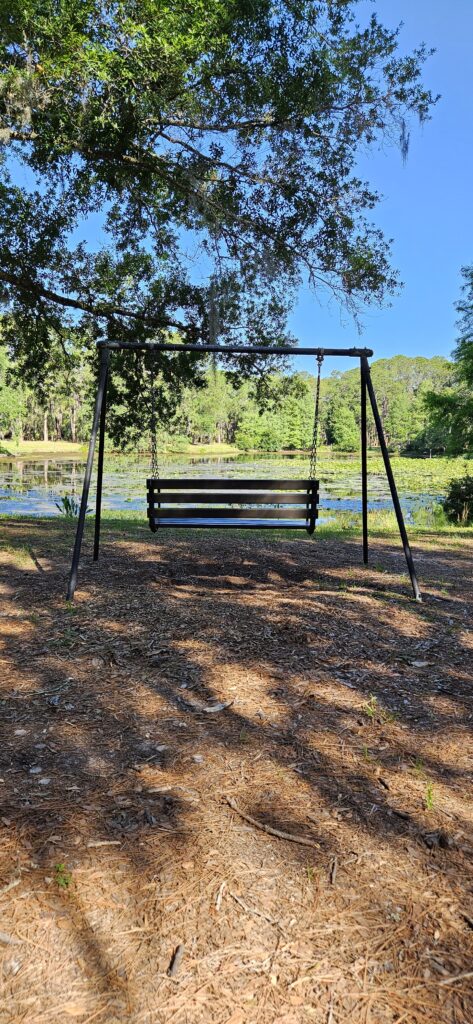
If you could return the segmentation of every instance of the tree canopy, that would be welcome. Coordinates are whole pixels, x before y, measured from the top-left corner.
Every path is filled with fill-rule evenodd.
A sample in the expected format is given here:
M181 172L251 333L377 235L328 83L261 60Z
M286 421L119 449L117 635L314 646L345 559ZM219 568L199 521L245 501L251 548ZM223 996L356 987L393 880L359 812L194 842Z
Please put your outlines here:
M4 331L27 378L34 379L54 346L68 352L72 337L85 346L101 338L148 340L173 330L188 340L244 340L269 344L285 336L287 311L303 277L315 286L327 287L352 308L365 301L381 301L397 285L386 240L369 219L379 197L355 170L360 149L381 140L397 143L406 153L412 119L426 120L434 99L420 78L427 53L423 45L409 55L400 54L398 32L384 27L373 13L359 24L355 0L207 0L59 0L13 0L0 11L0 139L2 154L0 185L0 296L5 312ZM165 373L172 360L162 359Z

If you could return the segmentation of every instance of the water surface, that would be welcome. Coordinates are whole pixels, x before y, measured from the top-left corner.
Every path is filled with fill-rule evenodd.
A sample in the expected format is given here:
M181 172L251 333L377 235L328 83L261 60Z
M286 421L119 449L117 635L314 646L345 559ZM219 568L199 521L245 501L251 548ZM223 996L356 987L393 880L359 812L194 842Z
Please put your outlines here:
M85 460L67 458L16 458L0 462L0 512L12 515L55 516L61 514L56 505L64 495L80 496L85 465ZM256 455L242 454L234 456L209 456L167 455L161 459L161 475L183 477L306 477L308 473L308 459L300 455ZM103 488L103 508L110 510L140 510L146 520L146 479L150 472L148 458L144 456L106 455ZM330 458L322 458L319 465L321 519L332 519L342 512L361 513L361 483L358 456L346 456L346 473L331 471ZM387 510L393 508L385 475L369 473L369 510ZM419 509L430 510L439 498L427 493L415 493L400 489L401 503L407 520L411 521ZM90 505L95 502L95 470L90 495Z

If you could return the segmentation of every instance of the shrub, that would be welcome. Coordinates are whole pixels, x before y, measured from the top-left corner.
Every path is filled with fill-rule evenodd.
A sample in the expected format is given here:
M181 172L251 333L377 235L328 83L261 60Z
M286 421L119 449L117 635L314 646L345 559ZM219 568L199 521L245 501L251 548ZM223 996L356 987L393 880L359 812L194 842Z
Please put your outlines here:
M448 491L443 503L444 510L449 521L463 525L473 524L473 475L468 475L450 482Z

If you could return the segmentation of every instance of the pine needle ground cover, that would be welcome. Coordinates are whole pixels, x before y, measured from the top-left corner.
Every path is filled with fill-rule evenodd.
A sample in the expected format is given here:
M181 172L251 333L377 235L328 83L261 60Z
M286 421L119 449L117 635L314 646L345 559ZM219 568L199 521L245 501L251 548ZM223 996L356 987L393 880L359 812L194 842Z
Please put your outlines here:
M369 569L360 566L359 538L301 539L189 534L129 537L105 521L101 562L94 566L88 538L75 606L67 607L63 599L72 534L66 522L2 521L0 824L0 1022L143 1024L469 1024L473 1018L472 772L473 554L469 535L418 536L414 549L426 603L418 607L411 599L402 554L394 534L373 539Z

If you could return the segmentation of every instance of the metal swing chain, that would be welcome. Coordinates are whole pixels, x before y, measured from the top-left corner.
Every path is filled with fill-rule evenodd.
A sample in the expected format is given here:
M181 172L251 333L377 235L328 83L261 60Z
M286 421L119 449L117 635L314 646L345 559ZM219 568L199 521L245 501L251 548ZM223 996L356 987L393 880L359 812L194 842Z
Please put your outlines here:
M156 400L155 387L155 368L154 355L152 352L150 371L151 403L151 417L150 424L151 446L151 474L153 479L159 479L159 466L158 457L157 434Z
M319 412L320 400L321 378L321 370L324 358L323 350L316 356L318 367L317 376L314 421L312 441L310 457L309 474L309 480L316 480L317 451L318 441Z

